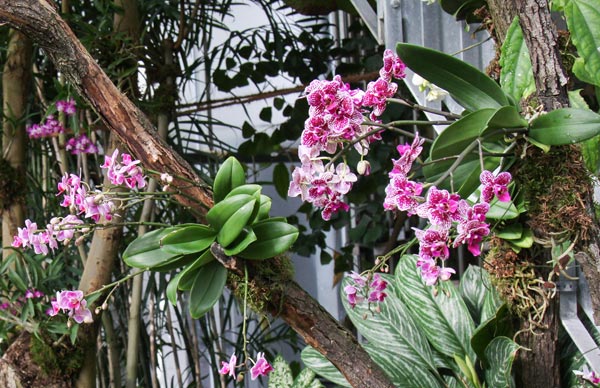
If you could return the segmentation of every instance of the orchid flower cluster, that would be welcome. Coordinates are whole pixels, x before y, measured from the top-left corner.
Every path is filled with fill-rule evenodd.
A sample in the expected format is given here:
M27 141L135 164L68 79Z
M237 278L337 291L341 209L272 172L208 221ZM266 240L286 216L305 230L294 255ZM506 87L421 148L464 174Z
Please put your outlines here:
M322 153L333 155L347 144L352 144L362 158L357 166L357 172L365 175L369 173L368 162L362 160L368 153L370 143L381 139L380 132L363 125L364 115L368 113L371 121L379 123L378 117L382 115L386 106L386 100L397 92L398 85L392 82L392 78L404 78L405 64L390 50L386 50L383 59L384 64L380 71L379 79L368 84L366 92L359 89L351 89L348 84L343 83L340 76L335 76L332 81L320 80L313 80L305 90L309 106L309 117L306 121L298 152L302 165L294 169L288 193L290 197L301 196L302 200L322 208L322 219L329 220L333 214L341 210L348 211L349 207L343 200L343 196L349 192L357 178L345 161L334 167L334 158L320 155ZM323 160L330 160L326 165Z
M50 138L66 132L66 128L52 115L48 115L43 124L34 124L27 126L26 131L30 139ZM94 154L98 152L98 147L83 133L68 140L65 146L66 150L75 155L82 154ZM60 100L55 103L57 111L63 113L67 116L73 116L76 112L76 102L72 99Z
M250 368L251 379L256 380L260 376L267 376L273 369L273 368L266 359L263 352L257 353L256 361L253 361L254 365ZM231 356L228 362L226 361L221 361L222 365L218 372L222 375L228 375L235 380L239 379L237 378L235 370L241 365L237 365L237 357L234 352Z
M49 249L54 250L58 248L60 242L66 245L72 240L77 229L86 234L90 228L83 227L84 221L79 216L90 219L97 223L102 219L109 221L113 219L113 213L117 207L109 194L96 189L91 189L87 183L83 182L80 176L75 174L65 174L58 184L58 195L62 195L61 206L67 208L73 213L63 217L53 217L44 230L39 230L37 224L27 219L24 228L18 228L18 233L14 237L12 247L33 248L36 254L48 254ZM107 174L112 184L117 185L125 184L129 188L141 188L145 186L145 178L138 161L132 159L131 155L123 153L121 157L121 162L117 161L119 151L115 150L112 156L105 158L105 162L101 167L108 170Z
M420 195L423 189L423 185L408 178L408 174L422 150L423 140L416 135L412 145L402 145L397 148L400 155L399 160L393 160L394 166L389 175L390 181L385 191L384 209L390 211L404 211L411 215L416 214L420 217L428 220L429 227L425 230L415 229L415 234L419 242L419 259L417 264L427 285L435 285L439 279L447 281L456 270L442 265L449 258L449 246L457 247L466 243L469 251L477 257L481 252L480 246L484 237L490 234L489 226L485 221L491 200L496 196L499 201L507 202L511 199L507 187L511 180L511 173L503 172L495 176L490 171L483 171L480 176L482 187L480 198L481 202L471 205L457 194L442 190L434 186L430 187L425 198ZM453 230L455 226L456 233L452 242ZM441 262L442 266L438 266L438 258Z
M365 300L370 304L383 302L387 295L384 291L387 287L387 282L381 278L381 275L377 273L373 275L370 282L367 276L359 274L353 271L348 275L352 282L353 283L344 287L344 291L346 294L348 302L352 308Z
M41 291L34 288L32 289L27 289L24 295L18 297L16 301L12 302L7 301L0 304L0 311L6 311L13 315L17 315L22 306L26 303L27 300L31 300L37 302L44 297L44 293Z
M68 313L69 318L72 318L77 324L86 323L93 323L92 313L87 306L87 302L84 298L84 292L79 290L71 291L66 291L57 292L56 299L51 302L51 307L46 312L47 315L52 316L56 316L62 310L63 313Z
M368 153L370 143L381 139L380 131L369 128L370 123L364 124L364 117L367 112L370 122L380 123L378 119L386 108L387 100L397 92L397 86L391 78L405 78L405 65L390 49L384 52L384 64L378 80L368 84L366 92L356 89L352 89L337 76L331 81L315 80L304 90L310 107L298 150L301 166L294 169L288 193L292 197L300 195L302 200L322 209L322 217L326 220L340 210L348 211L349 205L343 201L343 196L350 191L358 177L345 162L333 164L339 155L332 157L321 154L334 154L351 143L362 158L355 170L360 174L369 175L369 164L364 158ZM428 221L428 228L414 230L420 245L418 266L427 285L435 285L439 279L448 280L455 271L443 265L449 256L449 248L465 244L473 255L479 255L481 242L490 232L489 225L485 221L490 202L495 195L501 201L511 201L507 186L512 178L506 171L496 176L485 170L480 177L482 187L480 203L472 205L458 195L433 186L429 188L426 198L421 196L425 185L409 179L409 174L415 161L423 150L423 140L416 134L413 143L397 146L400 158L393 161L394 166L389 175L390 180L385 190L384 209L390 211L403 211L411 215L415 214ZM349 303L353 306L366 298L370 303L383 300L385 293L377 294L382 300L371 297L369 290L374 289L381 293L384 288L379 282L376 286L369 285L360 275L350 275L354 283L345 288ZM434 86L416 78L421 87L433 90ZM436 97L443 97L445 91L438 89Z
M27 219L23 228L18 228L17 234L13 239L12 247L33 248L35 253L45 255L59 247L59 243L66 245L74 238L76 231L86 234L91 230L80 217L88 218L97 223L103 219L107 221L113 220L114 212L117 208L109 191L104 192L97 189L93 189L77 174L65 174L57 185L58 195L62 197L61 206L69 209L71 214L61 217L53 217L45 228L40 230L35 222ZM124 153L119 156L119 151L115 150L111 156L106 156L104 163L101 167L106 170L111 184L116 185L124 185L132 189L138 189L146 186L146 179L140 166L140 161L133 159L131 155ZM56 300L52 302L52 309L47 313L52 316L57 315L59 311L67 312L78 323L91 321L91 315L86 307L86 302L81 291L63 291L57 294ZM83 235L76 239L76 244L81 243Z
M588 382L595 386L600 386L600 376L597 375L595 371L591 370L590 371L586 364L582 369L581 371L579 370L574 370L573 373L578 376L583 380Z

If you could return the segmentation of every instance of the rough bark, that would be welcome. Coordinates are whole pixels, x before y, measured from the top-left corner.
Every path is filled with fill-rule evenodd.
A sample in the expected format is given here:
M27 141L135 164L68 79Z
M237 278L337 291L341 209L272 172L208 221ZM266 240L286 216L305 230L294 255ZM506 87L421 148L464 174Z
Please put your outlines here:
M546 0L521 0L510 4L500 1L493 0L487 2L493 19L494 26L508 26L511 22L514 14L518 15L526 44L529 50L536 84L536 99L547 111L568 106L567 85L567 77L561 59L558 45L556 28L552 20ZM516 363L517 385L532 388L560 387L560 361L558 347L558 330L559 326L558 313L558 296L550 301L542 324L547 329L537 329L535 335L530 331L526 331L519 338L520 344L532 351L520 351ZM525 330L529 328L530 323L523 320L520 328ZM498 31L498 35L507 33L503 31ZM513 9L506 9L508 4ZM545 260L541 260L542 267Z
M4 119L2 125L2 153L0 157L6 160L16 173L10 180L25 176L25 158L26 142L24 116L31 83L32 47L31 41L19 31L11 29L9 33L9 43L6 62L4 66L2 77ZM0 214L2 218L2 247L11 245L13 236L17 234L17 228L24 224L24 201L21 193L7 193L0 193L0 204L4 207L0 209ZM11 250L7 249L2 251L4 259L11 254ZM0 178L8 180L5 176Z
M146 168L169 173L174 176L182 176L196 185L183 181L174 182L180 189L179 202L200 213L213 205L211 193L189 166L158 137L154 128L146 117L126 98L118 91L76 38L70 29L58 15L51 4L42 0L0 0L0 20L22 31L40 46L70 83L94 108L110 130L117 134ZM313 344L337 366L353 387L392 388L392 384L379 367L370 358L351 333L342 327L329 315L303 290L290 284L287 292L281 295L279 301L287 313L279 315L295 330L302 335L306 343Z
M487 0L488 8L493 24L491 31L498 47L502 45L506 36L509 27L517 13L515 2L515 0Z

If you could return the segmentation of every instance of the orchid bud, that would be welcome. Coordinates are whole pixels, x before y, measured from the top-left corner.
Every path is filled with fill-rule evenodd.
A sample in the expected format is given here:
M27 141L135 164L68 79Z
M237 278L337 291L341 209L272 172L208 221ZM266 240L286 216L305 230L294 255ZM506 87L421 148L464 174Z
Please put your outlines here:
M371 169L370 163L366 160L362 160L358 163L357 168L357 172L361 175L367 176L370 175Z

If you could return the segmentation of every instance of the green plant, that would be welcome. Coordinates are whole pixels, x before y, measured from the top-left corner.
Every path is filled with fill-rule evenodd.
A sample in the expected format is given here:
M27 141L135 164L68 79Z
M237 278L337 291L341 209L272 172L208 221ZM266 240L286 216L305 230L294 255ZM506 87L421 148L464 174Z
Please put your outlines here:
M425 286L416 267L417 256L407 255L401 258L394 277L386 274L383 278L388 281L387 296L377 312L371 311L367 303L359 303L353 309L343 294L345 310L358 332L367 342L363 345L376 363L380 365L397 387L503 387L514 386L511 375L512 363L520 347L510 337L512 333L511 317L491 283L488 275L481 267L469 266L458 287L446 281L435 287ZM306 365L318 374L342 386L349 386L340 373L319 354L308 346L302 353L302 359ZM343 285L349 285L348 280L344 280Z

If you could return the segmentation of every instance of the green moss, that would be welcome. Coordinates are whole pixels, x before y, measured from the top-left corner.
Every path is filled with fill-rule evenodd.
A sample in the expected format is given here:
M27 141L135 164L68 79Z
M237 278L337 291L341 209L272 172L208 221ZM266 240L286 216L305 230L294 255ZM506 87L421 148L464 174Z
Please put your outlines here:
M71 376L80 370L84 359L83 352L79 349L70 344L62 344L55 346L51 346L43 339L32 335L30 343L30 350L32 358L37 365L49 376L54 376L58 373L62 376Z
M294 268L290 258L284 255L262 261L248 261L249 271L256 273L248 283L248 290L247 303L250 308L256 312L262 314L267 313L268 306L272 304L275 295L281 295L286 287L288 282L293 280L294 276ZM236 298L240 301L244 300L245 285L243 277L229 272L228 277L228 284L233 291ZM260 280L264 279L264 282L255 280ZM280 303L284 303L281 299Z

